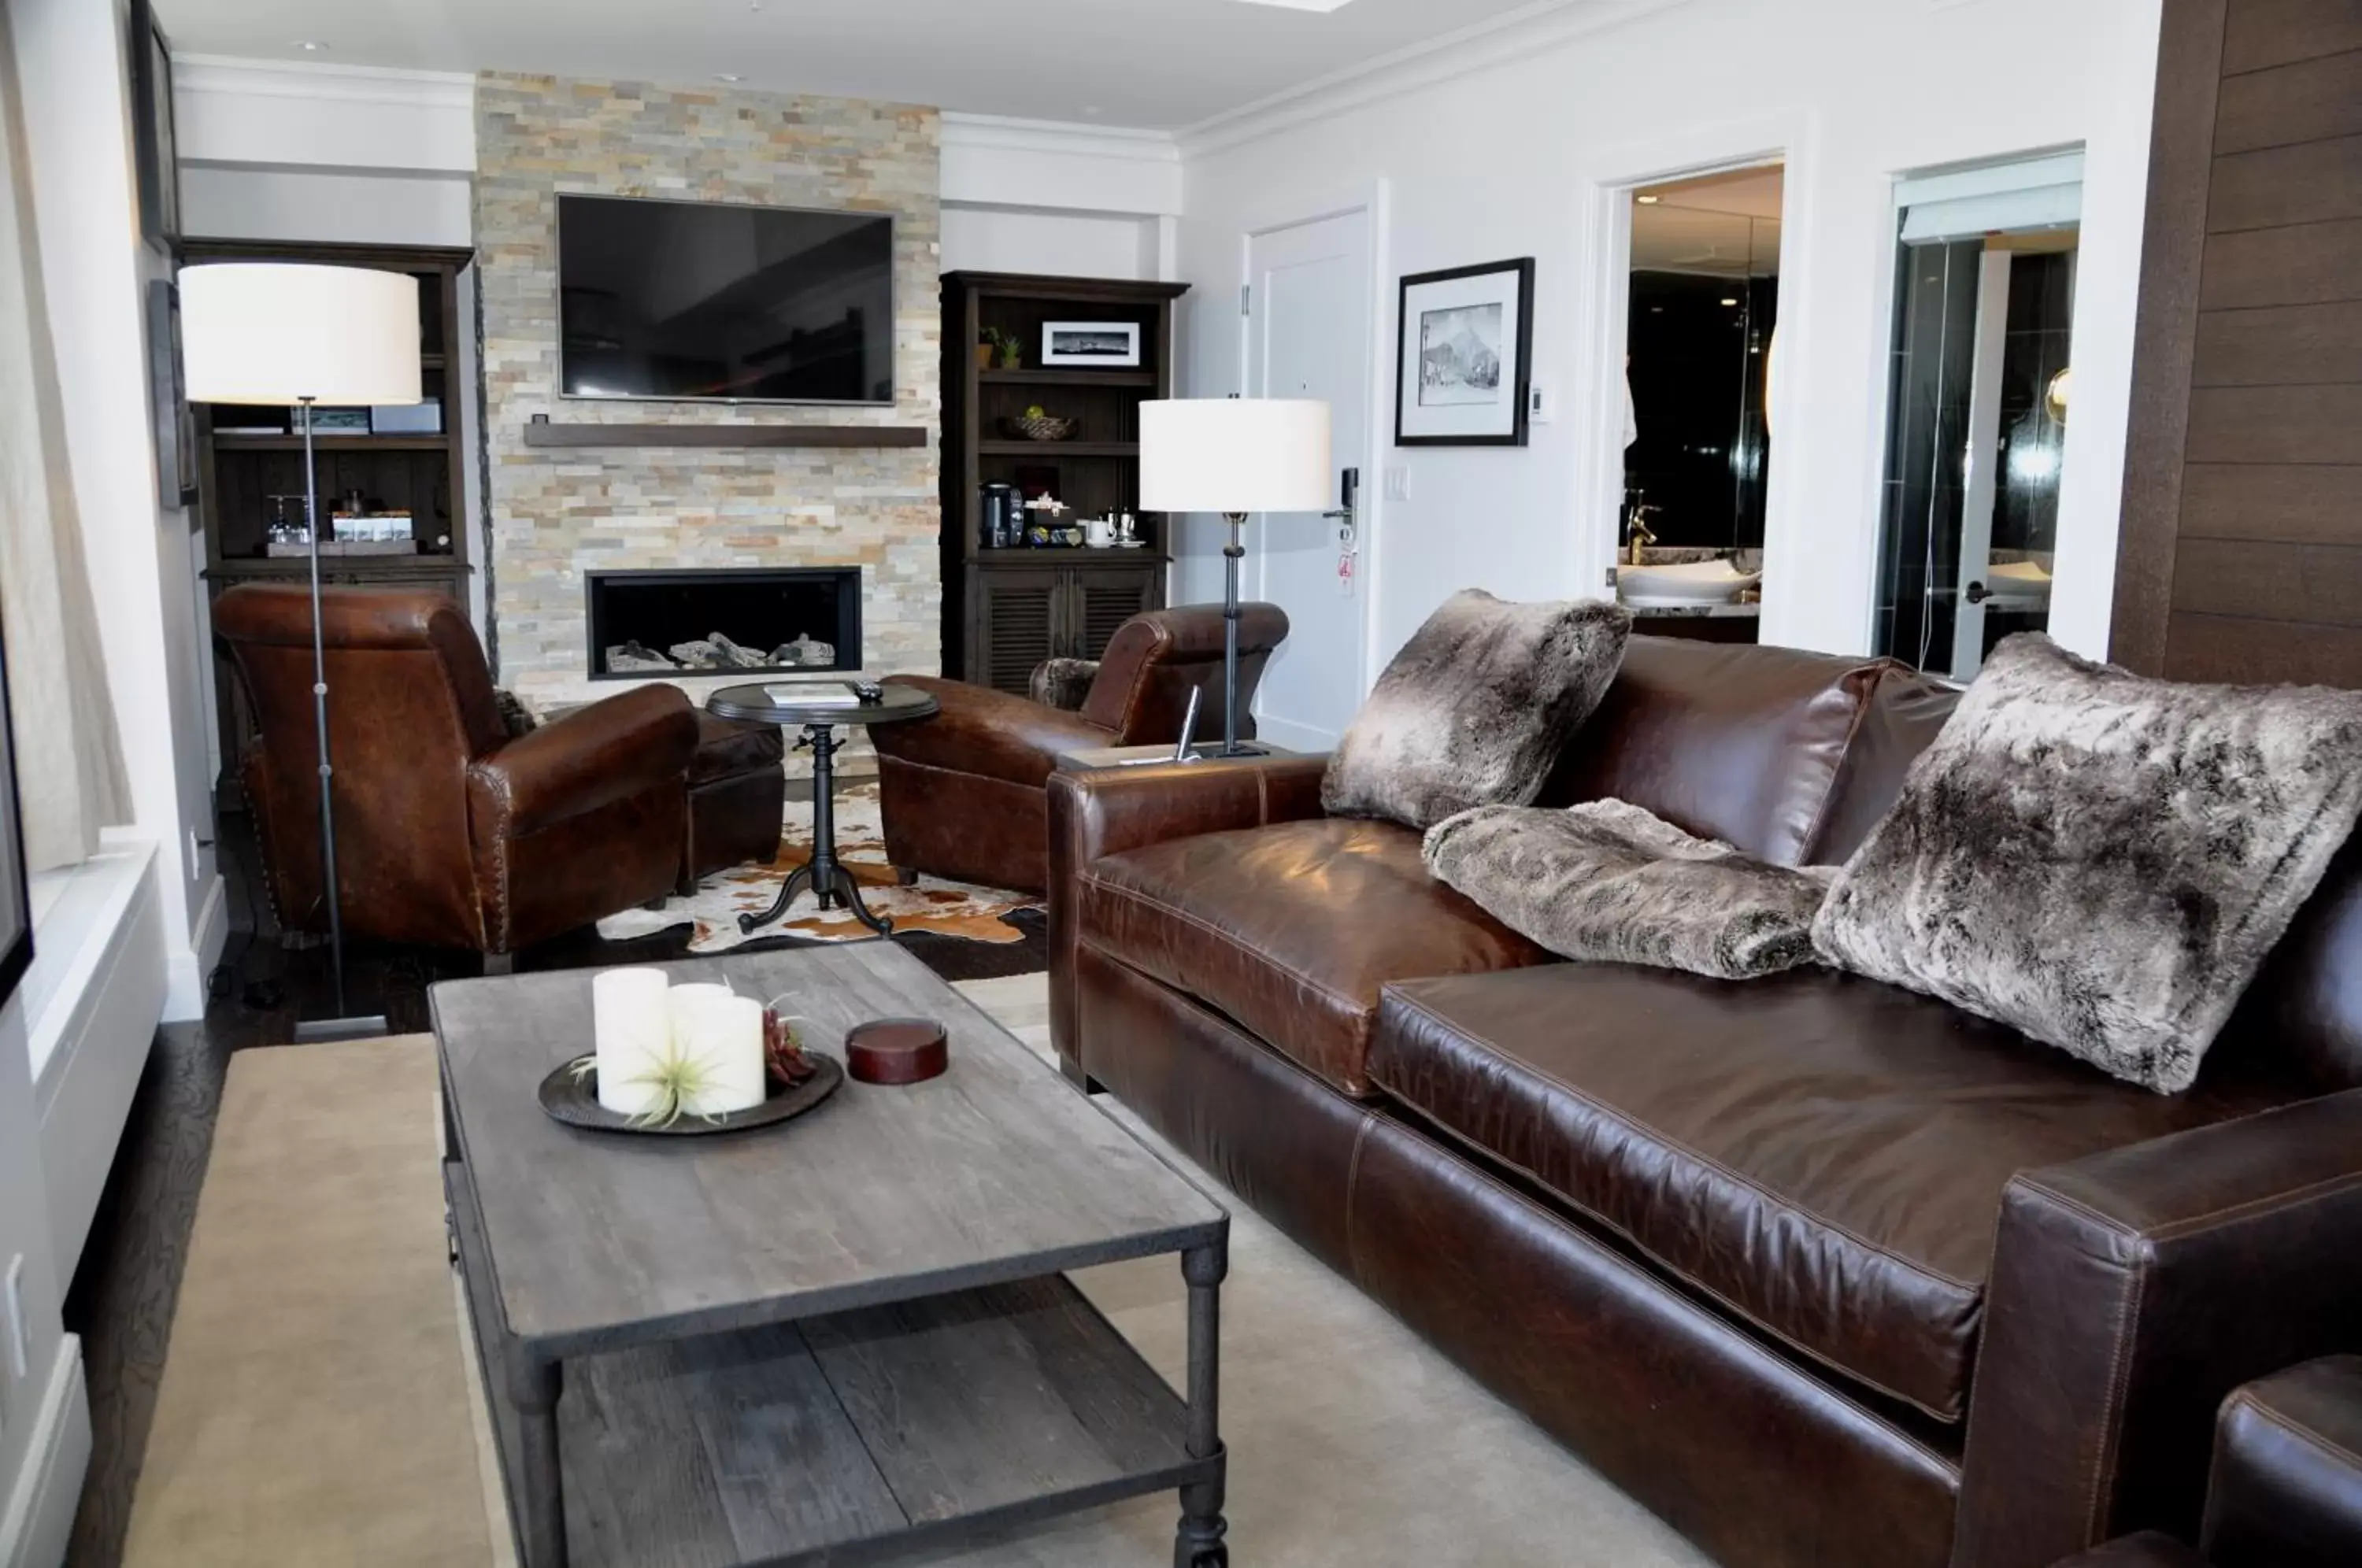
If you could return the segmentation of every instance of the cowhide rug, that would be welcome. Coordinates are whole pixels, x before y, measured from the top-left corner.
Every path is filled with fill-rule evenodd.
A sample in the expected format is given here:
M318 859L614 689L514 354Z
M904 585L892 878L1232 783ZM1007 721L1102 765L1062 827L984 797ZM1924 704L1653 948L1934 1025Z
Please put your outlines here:
M598 922L598 933L609 941L631 940L690 923L695 928L688 951L698 955L726 952L751 942L783 936L820 941L862 941L875 934L846 910L819 908L812 893L803 892L780 921L742 934L736 917L767 909L791 870L810 857L812 807L793 798L787 803L781 853L770 865L745 864L708 877L692 897L669 899L662 911L628 910ZM1028 895L922 877L917 887L899 887L885 856L877 786L872 782L845 788L837 795L835 834L839 857L858 879L870 910L891 920L898 932L921 931L996 944L1021 943L1025 933L999 917L1039 903Z

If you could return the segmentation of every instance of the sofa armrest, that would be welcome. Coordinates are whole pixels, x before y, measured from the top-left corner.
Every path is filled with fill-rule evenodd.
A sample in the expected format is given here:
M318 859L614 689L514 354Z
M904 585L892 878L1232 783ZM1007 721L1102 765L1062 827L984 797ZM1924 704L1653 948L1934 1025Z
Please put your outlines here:
M2202 1539L2208 1556L2224 1565L2272 1563L2286 1568L2321 1568L2362 1562L2362 1356L2339 1355L2305 1364L2244 1386L2224 1401L2218 1422Z
M1320 790L1328 757L1300 756L1063 771L1053 776L1048 786L1048 937L1050 951L1052 1037L1070 1078L1084 1081L1074 978L1076 945L1074 876L1102 857L1160 842L1321 816Z
M700 734L695 711L678 687L650 684L579 709L476 759L468 769L471 821L480 848L502 839L518 838L685 776Z
M2214 1568L2206 1559L2188 1546L2162 1533L2150 1531L2121 1538L2059 1561L2054 1568Z
M1077 715L990 688L932 677L895 677L896 683L922 690L937 699L939 712L915 722L878 726L870 732L871 743L880 756L946 771L1001 779L1030 788L1043 788L1064 753L1108 747L1115 743L1115 734Z
M1965 1568L2038 1568L2116 1534L2154 1528L2188 1540L2197 1534L2216 1408L2234 1388L2266 1373L2348 1346L2362 1318L2362 1092L2349 1090L2017 1176L2003 1196L1970 1415L1954 1563Z

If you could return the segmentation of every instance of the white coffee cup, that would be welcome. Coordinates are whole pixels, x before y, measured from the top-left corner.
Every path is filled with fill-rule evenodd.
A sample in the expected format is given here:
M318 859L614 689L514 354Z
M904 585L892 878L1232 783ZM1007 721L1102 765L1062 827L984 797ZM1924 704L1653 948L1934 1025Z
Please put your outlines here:
M1109 547L1114 541L1114 525L1111 520L1106 517L1097 517L1087 520L1085 524L1086 544L1091 547Z

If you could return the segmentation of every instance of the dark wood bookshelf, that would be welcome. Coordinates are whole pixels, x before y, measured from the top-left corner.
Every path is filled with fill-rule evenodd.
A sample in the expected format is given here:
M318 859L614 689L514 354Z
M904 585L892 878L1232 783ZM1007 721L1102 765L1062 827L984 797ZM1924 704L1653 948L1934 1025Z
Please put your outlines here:
M955 271L943 279L943 475L944 664L947 675L1021 694L1036 665L1052 657L1098 657L1122 621L1164 603L1170 544L1164 517L1138 512L1140 403L1172 395L1175 304L1187 284ZM1044 475L1074 520L1131 509L1139 516L1142 548L993 548L982 539L982 484L1041 482ZM1038 363L1043 324L1054 321L1133 322L1142 327L1142 365L1117 369L1044 367ZM1013 436L1009 425L1035 403L1078 425L1073 440L1043 443ZM1016 338L1025 361L1015 369L979 365L976 348L988 327Z
M444 410L441 434L319 433L315 437L320 515L325 519L344 493L354 489L389 510L409 510L420 547L413 554L323 557L322 580L331 585L439 590L465 605L472 563L462 487L464 471L458 348L473 327L458 311L458 278L473 255L462 248L206 239L183 242L183 262L270 261L350 266L410 274L420 282L419 357L424 392ZM302 496L304 445L288 409L198 404L195 409L200 438L200 519L204 533L208 592L215 596L239 581L305 581L308 560L265 555L273 496ZM219 660L215 672L225 763L233 772L248 724L234 681ZM216 425L281 427L269 435L215 429Z

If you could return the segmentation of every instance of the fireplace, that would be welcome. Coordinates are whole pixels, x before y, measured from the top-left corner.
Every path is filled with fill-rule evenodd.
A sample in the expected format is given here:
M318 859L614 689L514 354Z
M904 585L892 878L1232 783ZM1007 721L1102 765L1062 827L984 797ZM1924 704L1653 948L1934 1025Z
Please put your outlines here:
M589 672L592 679L640 679L680 676L858 670L862 667L860 568L803 569L719 569L586 573Z

